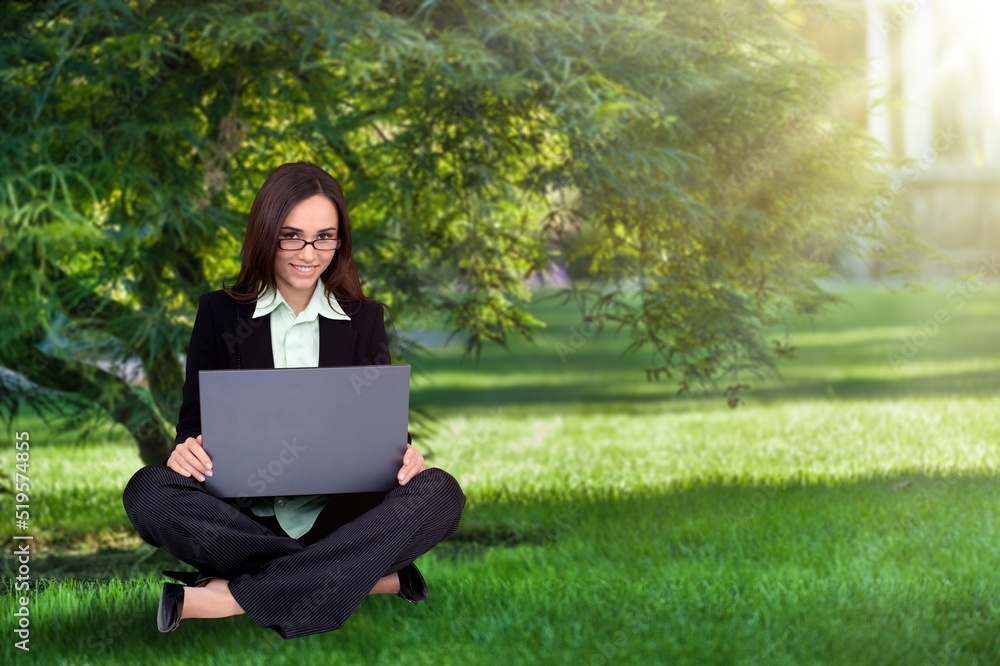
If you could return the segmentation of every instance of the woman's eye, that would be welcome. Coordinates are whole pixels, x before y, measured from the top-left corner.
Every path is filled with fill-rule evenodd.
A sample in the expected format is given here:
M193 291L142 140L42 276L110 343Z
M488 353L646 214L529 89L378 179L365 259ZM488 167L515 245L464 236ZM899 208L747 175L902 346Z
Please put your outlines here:
M285 232L281 237L286 239L297 238L298 234L290 232Z

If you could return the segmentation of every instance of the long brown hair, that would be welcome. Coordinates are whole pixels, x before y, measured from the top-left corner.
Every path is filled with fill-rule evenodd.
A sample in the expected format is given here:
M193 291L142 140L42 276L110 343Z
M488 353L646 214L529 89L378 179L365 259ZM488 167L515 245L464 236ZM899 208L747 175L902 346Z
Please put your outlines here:
M289 212L299 203L315 195L325 195L336 208L339 221L338 235L342 242L331 263L320 276L328 301L331 294L339 300L359 302L373 300L362 293L360 278L351 253L351 236L346 199L340 184L319 166L306 162L282 164L271 173L260 188L251 207L242 253L241 268L235 284L230 287L224 287L224 291L239 303L246 304L256 301L268 288L277 290L274 268L280 229Z

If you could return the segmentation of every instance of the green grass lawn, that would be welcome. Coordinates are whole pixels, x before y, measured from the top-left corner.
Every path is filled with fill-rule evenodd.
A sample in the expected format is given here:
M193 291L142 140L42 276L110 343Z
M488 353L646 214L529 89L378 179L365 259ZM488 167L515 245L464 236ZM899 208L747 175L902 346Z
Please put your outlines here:
M95 432L82 444L28 416L17 425L32 432L32 519L40 553L31 564L39 586L32 596L32 655L17 655L47 663L356 664L360 663L969 664L1000 664L1000 395L1000 290L985 290L959 303L947 287L915 295L871 287L842 288L848 304L810 321L792 322L799 360L780 366L782 377L753 382L745 405L732 411L718 392L676 397L672 385L645 382L643 356L620 356L625 343L606 332L559 355L580 320L573 308L538 302L533 312L548 324L535 341L485 351L478 366L464 359L454 345L420 361L411 403L437 419L417 445L461 482L469 500L459 533L419 560L433 596L413 606L395 597L370 597L340 631L285 642L245 617L183 623L176 633L161 636L154 627L160 568L178 564L169 557L137 541L120 505L121 488L141 462L118 427ZM950 316L904 364L888 359L940 309ZM10 619L14 601L8 588L0 599L0 613ZM9 664L15 638L8 630L0 653ZM0 529L10 545L10 519Z

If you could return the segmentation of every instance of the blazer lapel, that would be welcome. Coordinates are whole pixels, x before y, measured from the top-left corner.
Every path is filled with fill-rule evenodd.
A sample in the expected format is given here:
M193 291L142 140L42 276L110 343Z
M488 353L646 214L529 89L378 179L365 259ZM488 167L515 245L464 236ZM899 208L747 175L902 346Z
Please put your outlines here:
M235 330L238 347L237 352L241 367L245 369L263 369L275 367L273 356L270 325L270 314L256 319L252 319L253 305L237 306ZM349 320L334 320L318 316L320 337L319 367L339 367L352 365L357 334Z
M339 367L352 365L357 334L353 329L349 320L335 320L319 316L320 332L319 367Z
M254 319L252 315L254 308L254 304L248 305L238 305L237 309L235 333L238 345L238 351L239 367L246 369L261 369L274 368L270 321L270 315Z

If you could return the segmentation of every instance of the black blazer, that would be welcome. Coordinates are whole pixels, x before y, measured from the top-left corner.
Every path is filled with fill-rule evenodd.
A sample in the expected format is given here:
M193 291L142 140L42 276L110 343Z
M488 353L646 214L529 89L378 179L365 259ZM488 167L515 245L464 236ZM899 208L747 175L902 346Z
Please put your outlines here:
M198 371L204 369L255 369L274 368L271 338L270 315L252 319L256 303L241 305L220 290L202 295L193 328L186 365L186 377L183 389L183 398L176 430L175 445L201 434L200 400ZM381 304L374 302L359 302L347 301L340 304L350 320L332 320L319 315L319 367L366 365L389 365L391 361Z

